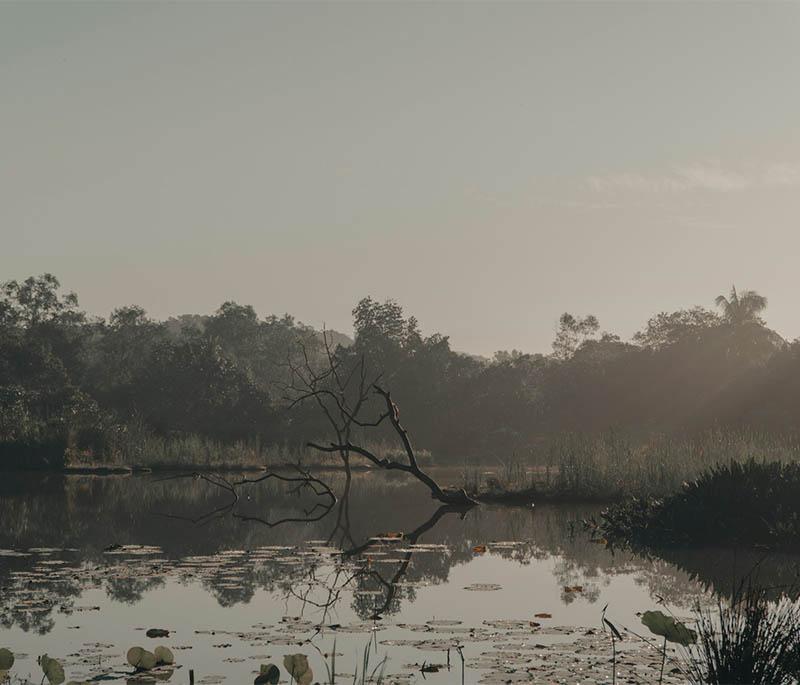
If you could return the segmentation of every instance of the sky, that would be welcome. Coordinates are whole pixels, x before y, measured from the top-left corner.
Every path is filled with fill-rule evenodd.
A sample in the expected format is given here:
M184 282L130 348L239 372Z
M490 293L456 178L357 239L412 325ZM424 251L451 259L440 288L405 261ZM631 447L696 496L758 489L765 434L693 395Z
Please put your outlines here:
M288 312L307 324L351 332L351 309L361 297L394 298L419 319L424 332L448 334L455 349L489 356L496 350L548 351L561 312L598 315L602 328L629 338L653 313L712 302L732 285L768 296L767 323L790 340L800 335L797 301L800 247L800 3L499 3L38 2L0 2L0 281L51 271L91 314L107 316L115 306L139 303L154 317L211 312L227 299L252 304L261 315Z

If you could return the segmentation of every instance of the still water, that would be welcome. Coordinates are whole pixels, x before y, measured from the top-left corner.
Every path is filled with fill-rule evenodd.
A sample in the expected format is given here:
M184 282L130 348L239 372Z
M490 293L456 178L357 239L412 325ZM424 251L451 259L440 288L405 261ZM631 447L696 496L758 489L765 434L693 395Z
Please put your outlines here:
M169 646L179 667L158 677L188 684L190 668L197 683L253 683L261 664L276 663L287 683L284 655L306 654L317 682L329 683L333 652L337 683L360 682L368 647L368 674L384 672L384 683L612 682L610 634L601 630L602 609L627 638L618 648L618 682L651 682L661 663L657 651L624 630L645 633L636 613L665 606L680 616L690 616L693 605L724 589L755 561L751 554L713 550L671 553L668 560L615 552L589 540L580 523L599 512L591 506L477 507L465 513L439 509L418 483L383 473L355 473L347 497L341 473L323 477L338 495L336 503L297 484L271 480L244 486L236 503L225 489L205 480L148 475L117 477L0 474L0 644L18 657L12 674L19 682L42 680L35 658L44 652L63 661L69 681L108 680L152 683L152 673L133 677L124 657L130 646ZM762 560L761 567L775 585L797 574L797 559L786 556ZM147 638L149 628L169 629L169 637ZM664 682L684 682L677 672L670 672Z

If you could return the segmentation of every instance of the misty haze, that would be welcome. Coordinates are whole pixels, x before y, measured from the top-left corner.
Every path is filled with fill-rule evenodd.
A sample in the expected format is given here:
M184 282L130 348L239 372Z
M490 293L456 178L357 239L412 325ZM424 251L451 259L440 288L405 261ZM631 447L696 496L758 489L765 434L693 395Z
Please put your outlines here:
M524 683L792 684L800 682L800 323L797 310L800 198L800 3L534 2L9 2L0 12L0 685L87 683L481 685Z

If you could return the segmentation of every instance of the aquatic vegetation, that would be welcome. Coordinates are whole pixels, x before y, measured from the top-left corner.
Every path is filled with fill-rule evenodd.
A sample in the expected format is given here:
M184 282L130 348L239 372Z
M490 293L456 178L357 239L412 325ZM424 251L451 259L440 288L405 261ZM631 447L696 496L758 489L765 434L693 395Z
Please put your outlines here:
M597 535L613 543L628 543L636 547L715 545L719 546L743 544L750 546L757 544L795 548L800 541L800 464L767 463L751 460L743 463L732 462L712 467L695 480L684 485L679 492L665 498L632 499L604 510L594 530Z
M171 665L175 663L175 659L173 654L171 650L164 646L157 646L153 653L156 659L158 665Z
M370 669L370 665L372 649L372 641L369 641L365 647L362 658L360 678L358 668L356 668L356 672L353 677L353 685L365 685L368 683L373 683L380 685L383 681L388 658L385 656L374 668Z
M156 667L158 661L155 654L141 647L136 646L129 649L126 656L128 663L136 669L139 670L150 670Z
M9 678L8 674L15 662L14 654L8 648L0 648L0 683L6 682Z
M698 639L696 645L687 653L688 677L691 682L700 685L767 683L771 685L790 685L797 682L800 675L800 604L786 598L770 603L764 590L749 584L736 590L731 601L719 600L715 609L698 609L697 624Z
M696 631L687 628L684 624L673 617L666 614L660 611L645 611L641 617L641 621L653 634L664 637L665 641L668 641L686 646L696 641L697 637Z
M273 664L261 664L259 674L254 681L254 685L277 685L280 678L280 669Z
M609 431L598 436L575 433L565 433L554 436L525 455L499 462L499 466L465 465L461 475L462 484L466 491L483 502L519 505L532 502L561 501L616 501L631 497L644 498L663 497L678 491L684 482L698 477L711 467L732 462L742 463L752 460L791 463L800 462L800 443L792 438L746 430L714 429L690 436L653 435L636 439L616 431Z
M50 684L51 685L62 685L66 679L64 669L57 659L50 658L47 654L43 654L37 659L44 675Z
M146 636L149 638L163 638L169 636L169 631L165 629L151 628L146 631Z
M308 662L308 657L304 653L284 656L284 666L292 679L299 685L309 685L313 680L313 672Z
M664 637L659 683L663 683L664 669L666 658L667 641L687 646L695 642L697 638L697 633L678 621L672 616L667 615L660 611L645 611L640 620L653 634Z

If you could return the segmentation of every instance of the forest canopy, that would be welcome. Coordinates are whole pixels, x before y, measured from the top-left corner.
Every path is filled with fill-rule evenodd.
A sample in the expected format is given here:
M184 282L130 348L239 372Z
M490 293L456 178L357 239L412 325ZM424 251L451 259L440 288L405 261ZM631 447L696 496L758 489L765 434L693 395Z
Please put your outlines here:
M418 446L430 450L441 462L521 453L561 432L595 433L613 429L635 435L690 433L720 426L793 433L800 417L800 343L783 341L762 319L768 301L760 293L733 290L714 299L714 309L698 306L653 315L629 341L602 329L595 315L562 314L550 354L498 351L491 360L454 351L446 334L423 334L416 319L393 300L381 302L365 296L352 310L354 338L330 330L324 333L331 349L344 358L364 360L391 391ZM48 274L5 283L0 288L0 465L29 461L59 464L70 449L102 460L112 453L119 434L149 434L167 439L186 435L219 442L256 441L262 445L298 445L325 434L324 423L311 406L291 402L286 391L292 365L302 359L313 364L324 358L323 332L298 322L289 314L260 317L250 305L226 301L211 315L186 315L157 322L137 305L120 306L106 319L87 316L74 293L63 293L57 278Z

